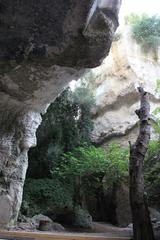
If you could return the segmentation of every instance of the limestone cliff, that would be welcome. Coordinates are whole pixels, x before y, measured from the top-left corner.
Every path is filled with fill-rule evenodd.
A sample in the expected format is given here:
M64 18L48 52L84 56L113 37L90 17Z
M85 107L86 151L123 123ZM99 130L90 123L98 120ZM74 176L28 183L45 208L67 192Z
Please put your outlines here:
M27 164L27 153L30 147L36 145L36 130L41 121L40 113L44 112L46 108L70 81L79 78L87 68L98 66L104 57L108 54L113 37L114 32L118 25L118 13L121 2L121 0L60 0L28 0L0 0L0 161L0 226L12 225L16 220L21 202Z
M150 93L151 111L160 105L160 99L156 94L156 83L157 79L160 79L160 55L158 56L158 60L155 60L154 54L152 52L145 54L140 47L131 37L131 32L128 26L121 30L120 39L113 42L109 56L105 60L102 65L94 70L96 76L96 106L94 110L94 118L95 128L93 134L93 141L99 144L104 144L106 141L119 139L118 141L126 145L129 140L134 140L137 132L136 127L138 120L135 111L139 106L139 97L137 91L137 86L142 86Z

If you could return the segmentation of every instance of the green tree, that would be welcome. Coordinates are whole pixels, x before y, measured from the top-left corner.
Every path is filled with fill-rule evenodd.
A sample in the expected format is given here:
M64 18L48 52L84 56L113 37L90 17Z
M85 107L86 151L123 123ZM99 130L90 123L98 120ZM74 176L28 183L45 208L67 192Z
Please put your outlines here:
M150 17L145 14L141 15L143 16L139 16L137 15L133 14L125 18L128 24L129 23L132 27L132 35L135 40L139 43L144 51L147 52L150 50L152 50L156 55L154 56L158 57L157 56L158 47L160 46L160 17L158 16L154 16Z
M58 167L54 169L53 174L60 177L64 179L69 179L75 187L75 204L80 204L83 208L83 203L85 200L85 189L90 189L89 192L93 190L89 188L94 185L98 188L103 188L103 186L109 187L114 183L112 182L117 182L121 181L124 177L128 176L128 155L129 157L128 149L124 149L116 144L112 143L108 145L107 153L101 148L97 148L91 144L90 146L86 145L76 148L71 152L64 154L64 160ZM105 178L106 185L104 183L104 176Z
M157 139L151 140L149 146L148 153L145 162L144 166L145 176L145 187L148 199L149 202L151 206L155 206L160 207L160 200L159 202L160 196L160 109L158 106L153 112L153 114L154 118L152 122L152 126L157 136ZM160 80L158 79L157 81L156 90L155 92L160 96Z
M44 178L42 179L27 179L25 183L23 201L21 210L22 214L24 214L28 216L32 216L39 213L50 216L54 219L60 214L65 213L72 211L73 207L73 187L70 182L69 185L67 182L59 181L59 179L54 179Z
M153 117L152 127L153 127L155 132L158 136L160 142L160 107L158 107L153 111L152 115L153 113L154 119ZM155 89L156 94L160 97L160 80L158 79L157 78L156 87L156 91Z
M29 153L29 157L30 163L28 173L28 177L39 178L47 177L51 177L50 170L54 168L58 164L62 161L61 157L63 153L71 150L75 147L79 145L83 142L90 142L90 135L93 128L93 123L91 119L91 115L90 110L94 103L93 94L87 88L82 86L83 87L79 87L73 92L68 88L57 98L53 104L51 104L46 114L42 118L42 123L38 130L37 135L37 147L32 149Z
M131 25L136 24L141 20L141 16L140 16L135 13L131 13L130 15L125 16L125 24L127 24Z

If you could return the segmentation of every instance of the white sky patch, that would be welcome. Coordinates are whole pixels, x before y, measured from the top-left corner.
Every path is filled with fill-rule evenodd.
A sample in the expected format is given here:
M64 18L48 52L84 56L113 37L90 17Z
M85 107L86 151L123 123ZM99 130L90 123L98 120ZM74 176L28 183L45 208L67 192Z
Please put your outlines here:
M72 80L69 84L70 89L73 91L75 90L77 81L76 80Z
M134 12L138 14L147 13L148 15L152 15L159 14L160 16L160 0L122 0L122 4L120 12L120 19L121 19L125 16L130 14L130 13Z

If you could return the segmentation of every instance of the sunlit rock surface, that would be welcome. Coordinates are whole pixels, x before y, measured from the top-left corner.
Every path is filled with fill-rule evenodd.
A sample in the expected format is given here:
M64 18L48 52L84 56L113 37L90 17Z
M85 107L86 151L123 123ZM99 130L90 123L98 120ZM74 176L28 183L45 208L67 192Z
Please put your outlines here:
M29 0L1 0L0 3L0 161L0 226L4 226L13 225L16 221L22 198L23 186L28 162L27 157L27 153L30 147L36 145L36 131L41 121L40 113L43 113L47 107L71 80L79 78L84 72L86 68L94 67L99 65L103 59L109 52L114 32L118 25L118 13L121 0L86 0Z
M126 27L122 32L119 40L113 42L110 54L109 55L101 66L95 69L94 72L97 75L96 80L96 106L93 110L95 128L93 132L93 141L98 144L102 144L109 140L114 140L119 139L118 141L123 145L128 145L128 140L134 141L137 135L137 125L138 119L134 111L139 108L139 95L137 91L137 86L143 86L145 90L149 92L150 94L151 112L160 105L160 99L156 92L156 84L158 79L160 79L160 54L157 60L155 60L155 55L151 52L147 54L141 51L141 49L131 37L130 29Z

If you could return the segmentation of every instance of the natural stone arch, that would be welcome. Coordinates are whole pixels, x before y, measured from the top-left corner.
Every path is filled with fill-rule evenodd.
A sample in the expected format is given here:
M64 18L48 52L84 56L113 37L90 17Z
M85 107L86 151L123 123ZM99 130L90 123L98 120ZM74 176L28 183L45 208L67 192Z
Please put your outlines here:
M109 51L114 33L118 25L118 13L121 0L100 1L84 0L79 1L75 0L38 0L40 1L32 0L28 1L24 0L1 0L0 3L0 127L0 196L0 226L6 226L14 224L17 218L22 198L23 186L28 163L27 157L28 149L36 144L36 130L41 121L40 114L44 112L47 107L71 80L79 78L84 72L86 68L98 66Z

